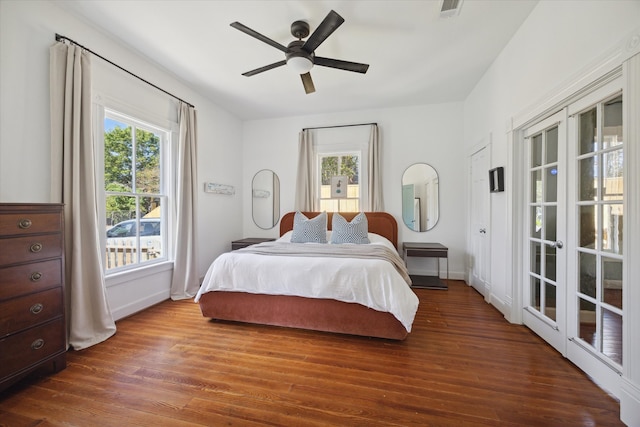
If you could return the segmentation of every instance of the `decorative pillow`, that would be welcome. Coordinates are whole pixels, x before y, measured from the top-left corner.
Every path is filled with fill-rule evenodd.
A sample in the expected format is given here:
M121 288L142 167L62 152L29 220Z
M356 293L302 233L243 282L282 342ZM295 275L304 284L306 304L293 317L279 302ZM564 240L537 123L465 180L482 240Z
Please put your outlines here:
M332 226L331 243L336 244L350 243L357 244L366 244L370 243L368 236L368 223L366 215L362 212L353 218L351 222L347 222L345 218L338 213L333 214Z
M327 229L327 216L326 212L323 212L315 217L316 218L309 219L300 212L296 212L294 216L293 232L291 238L291 243L327 243L326 233Z

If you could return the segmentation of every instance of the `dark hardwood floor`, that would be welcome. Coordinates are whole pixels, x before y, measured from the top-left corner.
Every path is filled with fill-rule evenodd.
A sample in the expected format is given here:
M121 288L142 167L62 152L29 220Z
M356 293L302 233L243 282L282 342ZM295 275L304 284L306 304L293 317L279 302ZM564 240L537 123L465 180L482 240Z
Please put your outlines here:
M207 321L193 301L165 302L119 322L116 336L87 350L68 353L68 368L56 375L31 378L0 394L0 425L25 426L337 426L619 426L619 404L558 353L523 326L511 325L473 290L461 282L449 281L449 290L415 289L421 302L412 333L402 342L356 337L283 328Z

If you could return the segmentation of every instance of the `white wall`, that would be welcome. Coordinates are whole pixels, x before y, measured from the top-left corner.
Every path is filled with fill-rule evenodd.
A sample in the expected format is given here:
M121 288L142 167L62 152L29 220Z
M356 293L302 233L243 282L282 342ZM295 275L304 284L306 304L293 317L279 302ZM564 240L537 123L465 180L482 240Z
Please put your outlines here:
M69 37L134 73L195 105L198 112L198 182L204 187L205 180L234 185L237 190L236 196L220 196L199 192L199 220L198 224L199 250L198 271L203 276L210 262L219 254L230 249L230 241L241 233L242 221L238 213L242 211L241 134L241 121L186 86L174 77L155 65L143 60L140 53L129 50L49 1L15 1L1 0L0 5L0 151L0 202L51 202L50 184L49 47L54 44L56 32ZM94 58L96 83L100 91L116 97L112 87L122 84L136 86L140 104L153 105L153 116L175 121L174 101L123 73L112 70L98 58ZM152 277L134 279L133 286L117 284L107 290L111 307L119 318L144 305L145 296L135 291L140 290L156 299L168 297L170 276L165 270Z
M617 48L622 48L623 41L632 41L629 36L640 26L640 1L541 1L536 7L492 65L464 103L464 138L467 157L474 144L492 135L491 167L509 165L508 128L513 117L522 120L558 93L569 88L572 82L606 58ZM508 251L515 237L506 226L508 214L507 195L511 185L509 181L510 171L506 170L507 192L491 198L491 229L493 234L491 252L491 294L497 300L509 303L514 295L512 281L507 273L510 267L506 261L512 257ZM625 336L625 363L623 380L633 392L622 396L623 420L636 426L640 419L640 347L633 343L640 342L637 328L629 328L629 334ZM507 305L501 308L507 318L517 318L516 312L521 308ZM628 199L639 199L638 185L627 185ZM640 235L630 235L630 227L626 226L627 239L638 241ZM626 301L626 307L640 307L640 300ZM628 156L627 168L639 168L640 164L632 164L633 156ZM625 312L625 323L639 316ZM584 81L576 86L584 85L590 82ZM626 254L630 260L636 255ZM635 418L628 417L635 412ZM635 282L625 286L635 286Z
M323 115L290 117L279 119L248 121L243 124L244 202L244 237L274 237L278 235L279 225L271 230L261 230L253 223L251 215L250 185L253 175L261 169L270 169L278 174L281 184L281 213L294 210L294 197L298 150L298 134L303 128L312 127L375 122L379 125L382 149L382 171L383 193L385 210L393 215L398 222L400 241L439 242L449 247L450 270L451 278L462 279L464 274L465 235L463 226L465 204L464 191L466 171L460 159L464 156L461 119L462 103L448 103L444 104L338 113ZM406 168L417 161L431 164L439 174L440 192L440 220L432 230L420 233L411 231L402 223L401 178ZM410 272L418 274L432 274L435 270L435 260L411 258L409 262ZM447 264L442 260L443 273Z
M467 157L473 145L492 136L491 168L508 164L507 154L507 121L528 109L597 59L618 45L621 40L640 23L640 1L541 1L536 7L492 65L464 103L464 138ZM490 228L493 232L491 254L491 292L501 301L511 301L511 280L506 276L507 242L511 237L506 227L507 201L506 193L499 193L491 196L491 221ZM506 169L506 179L510 172ZM507 179L506 186L511 186Z

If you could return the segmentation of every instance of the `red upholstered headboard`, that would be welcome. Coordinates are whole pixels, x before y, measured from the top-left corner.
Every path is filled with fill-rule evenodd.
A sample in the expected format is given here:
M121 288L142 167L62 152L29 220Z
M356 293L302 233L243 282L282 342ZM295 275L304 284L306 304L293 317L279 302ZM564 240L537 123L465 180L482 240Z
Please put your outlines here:
M374 233L378 234L386 238L394 244L397 249L398 246L398 232L397 223L394 217L388 213L384 212L365 212L368 224L368 231ZM293 223L295 212L289 212L284 215L280 222L280 236L293 229ZM339 212L346 220L351 221L359 212ZM328 229L331 230L333 212L327 212L328 217L327 222ZM301 212L308 218L312 218L321 213L319 212Z

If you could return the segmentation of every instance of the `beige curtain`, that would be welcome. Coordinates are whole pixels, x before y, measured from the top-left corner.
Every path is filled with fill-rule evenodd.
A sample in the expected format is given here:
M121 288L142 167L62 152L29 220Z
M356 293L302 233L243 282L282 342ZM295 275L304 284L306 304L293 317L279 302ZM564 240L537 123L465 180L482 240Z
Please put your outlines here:
M196 130L196 109L181 101L179 116L179 139L176 190L176 210L175 214L176 224L174 236L174 250L175 258L171 289L171 298L175 300L189 298L195 296L199 288L199 281L197 271L196 241L197 183L196 156L197 135Z
M369 140L368 171L368 199L369 205L363 209L367 211L384 211L382 192L382 184L380 163L379 132L378 126L374 124L371 127L371 131Z
M64 203L65 229L65 290L67 301L68 344L78 351L106 340L117 331L106 297L103 265L99 232L104 230L104 225L100 225L96 180L96 159L91 127L91 66L89 54L83 51L80 47L59 42L50 48L50 82L52 161L52 201Z
M294 207L296 210L305 211L319 211L319 203L316 167L316 158L312 135L311 131L307 129L299 133L299 154Z

